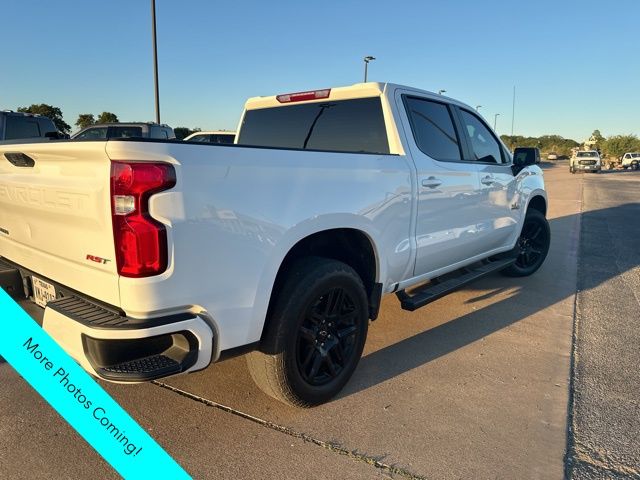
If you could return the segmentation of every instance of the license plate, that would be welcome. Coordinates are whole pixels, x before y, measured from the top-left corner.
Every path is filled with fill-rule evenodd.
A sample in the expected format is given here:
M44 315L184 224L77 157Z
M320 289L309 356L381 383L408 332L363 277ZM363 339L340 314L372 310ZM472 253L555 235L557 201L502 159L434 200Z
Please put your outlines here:
M56 299L56 293L54 285L53 285L38 278L39 277L32 276L33 298L35 303L43 308L46 307L47 302Z

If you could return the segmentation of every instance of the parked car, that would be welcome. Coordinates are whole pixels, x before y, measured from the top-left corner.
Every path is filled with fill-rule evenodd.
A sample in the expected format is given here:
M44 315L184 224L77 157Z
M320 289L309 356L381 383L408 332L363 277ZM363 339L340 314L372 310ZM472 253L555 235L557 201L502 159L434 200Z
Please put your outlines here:
M102 140L114 138L141 138L164 139L175 139L176 137L172 128L165 124L134 122L132 123L108 123L92 125L81 130L72 135L70 139L77 140Z
M53 121L47 117L35 114L17 112L6 110L0 112L0 140L5 142L9 141L13 142L21 140L35 140L68 138L69 137L59 132Z
M184 138L184 141L199 142L222 144L233 144L236 136L236 132L232 131L226 131L223 130L219 131L204 131L196 132Z
M540 152L538 148L534 147L515 147L513 155L514 159L521 157L523 157L524 161L530 164L532 162L536 164L540 163Z
M0 217L4 233L0 237L3 287L44 307L43 328L90 373L111 382L141 382L206 368L211 362L251 350L246 359L252 377L267 394L289 404L307 407L326 402L340 391L354 371L363 351L370 319L377 319L382 294L395 294L404 310L415 310L493 271L516 277L532 275L546 260L550 239L543 171L527 157L513 159L505 146L474 108L448 97L396 84L364 83L351 86L249 99L243 112L236 145L205 145L201 143L113 138L104 141L0 146L0 158L18 152L40 168L19 168L10 161L0 162L0 183L7 192L31 182L47 200L46 213L9 195L2 198L9 211Z
M626 169L630 168L636 170L640 168L640 153L628 152L623 155L620 160L620 165L621 163L622 168Z
M558 154L551 152L553 153L549 153L547 157L547 160L558 160Z
M600 173L602 166L601 158L598 151L594 150L588 151L578 151L571 157L569 170L573 175L577 171L589 171L597 173Z

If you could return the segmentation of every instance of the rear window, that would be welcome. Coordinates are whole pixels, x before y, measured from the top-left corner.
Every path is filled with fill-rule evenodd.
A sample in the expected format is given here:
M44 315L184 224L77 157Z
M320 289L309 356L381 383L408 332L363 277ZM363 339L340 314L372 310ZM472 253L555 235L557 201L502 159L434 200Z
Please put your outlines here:
M389 147L380 97L299 104L246 111L240 131L237 143L244 145L266 146L284 148L389 154Z
M37 120L38 119L34 117L15 115L8 115L6 118L6 128L5 139L9 140L14 139L36 138L41 136Z

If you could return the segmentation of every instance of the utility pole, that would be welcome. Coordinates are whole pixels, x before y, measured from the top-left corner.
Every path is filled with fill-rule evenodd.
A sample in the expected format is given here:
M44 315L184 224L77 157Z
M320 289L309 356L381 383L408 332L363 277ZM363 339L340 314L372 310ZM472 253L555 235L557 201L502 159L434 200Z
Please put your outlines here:
M375 60L375 57L371 56L365 56L363 60L364 60L365 65L364 72L364 81L366 84L367 80L368 66L369 62Z
M493 129L495 133L496 129L497 118L500 114L501 113L496 113L494 116L494 124Z
M512 118L511 133L511 137L513 137L514 133L514 129L515 109L515 104L516 88L514 84L513 88L513 92L512 111Z
M155 109L156 123L160 123L159 91L158 80L158 71L157 50L156 27L156 17L155 0L151 0L152 14L152 36L153 50L154 72L155 101Z

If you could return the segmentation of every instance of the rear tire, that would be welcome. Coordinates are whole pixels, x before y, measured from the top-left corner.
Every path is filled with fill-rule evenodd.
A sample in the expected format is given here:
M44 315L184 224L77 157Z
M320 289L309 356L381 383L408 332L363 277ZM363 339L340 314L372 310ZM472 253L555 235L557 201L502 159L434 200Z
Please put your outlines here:
M252 379L266 394L282 402L299 407L311 407L328 401L340 391L354 372L362 353L366 338L369 318L366 291L360 276L349 266L336 260L316 257L308 257L295 262L290 268L288 276L277 295L263 340L262 351L255 351L247 355L247 362Z
M543 263L548 253L550 242L550 229L548 221L540 211L533 209L528 209L519 238L512 253L516 258L516 262L511 265L501 272L506 276L515 277L521 277L528 276L536 272Z

